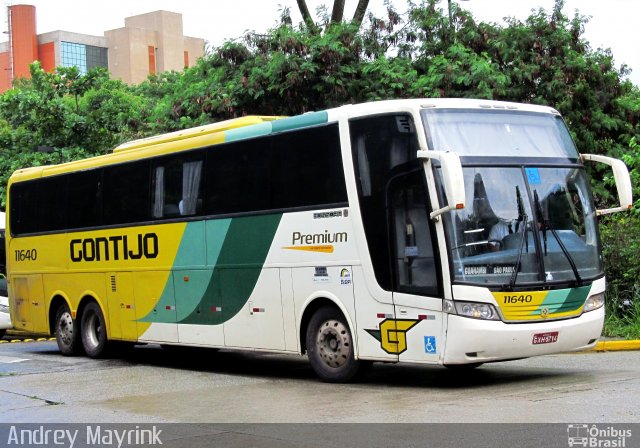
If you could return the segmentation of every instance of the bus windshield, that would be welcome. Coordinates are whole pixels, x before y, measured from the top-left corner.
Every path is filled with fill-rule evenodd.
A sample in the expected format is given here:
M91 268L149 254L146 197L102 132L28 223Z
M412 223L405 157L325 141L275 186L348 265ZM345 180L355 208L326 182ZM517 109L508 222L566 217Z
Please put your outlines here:
M450 247L454 279L465 283L490 284L505 286L559 282L580 282L584 280L592 280L602 275L602 267L598 253L598 239L595 213L584 171L578 168L540 167L464 167L464 174L468 207L445 215L445 226Z
M434 109L422 109L422 115L430 148L435 150L455 152L461 156L526 157L552 157L577 159L578 155L565 124L560 116L546 113L527 112L506 110Z

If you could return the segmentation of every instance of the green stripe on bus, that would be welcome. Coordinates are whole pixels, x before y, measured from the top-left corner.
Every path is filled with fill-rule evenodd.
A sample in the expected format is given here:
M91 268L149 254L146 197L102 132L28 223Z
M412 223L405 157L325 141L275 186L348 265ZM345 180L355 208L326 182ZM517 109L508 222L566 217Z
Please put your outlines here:
M324 110L319 112L312 112L301 115L283 119L271 122L273 132L278 132L316 125L323 124L328 122L328 113Z
M225 142L231 142L246 139L248 138L262 136L270 134L272 131L272 122L267 122L244 127L238 128L230 130L224 132L224 137Z
M531 314L540 315L543 307L547 307L550 314L567 312L572 311L576 311L582 307L591 289L591 286L585 286L576 288L550 291L538 309Z
M209 285L213 271L212 267L216 265L231 223L232 219L219 219L203 222L188 223L174 265L174 287L176 299L176 321L184 320L196 310ZM203 251L202 258L206 257L206 263L208 267L203 269L204 260L197 265ZM179 269L190 266L191 270Z
M247 302L255 287L277 230L282 214L233 219L230 225L216 265L214 269L208 286L196 308L187 316L178 323L194 324L217 325L229 320L235 316Z

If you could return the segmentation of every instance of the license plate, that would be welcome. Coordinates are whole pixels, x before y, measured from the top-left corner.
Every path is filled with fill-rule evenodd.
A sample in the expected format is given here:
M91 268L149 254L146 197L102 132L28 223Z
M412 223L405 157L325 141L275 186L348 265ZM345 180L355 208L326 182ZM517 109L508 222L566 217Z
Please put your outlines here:
M557 331L555 332L551 332L535 334L533 336L533 342L532 340L533 345L542 344L546 344L553 343L557 342L558 338L558 333Z

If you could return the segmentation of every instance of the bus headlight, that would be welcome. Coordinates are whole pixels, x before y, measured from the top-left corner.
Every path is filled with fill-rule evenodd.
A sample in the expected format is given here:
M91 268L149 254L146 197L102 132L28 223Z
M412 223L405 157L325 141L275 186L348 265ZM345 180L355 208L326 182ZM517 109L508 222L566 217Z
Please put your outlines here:
M595 310L600 308L604 305L605 301L605 297L604 292L590 296L586 301L582 312L587 312Z
M490 304L473 302L468 302L454 301L457 314L461 316L485 320L501 320L494 306Z

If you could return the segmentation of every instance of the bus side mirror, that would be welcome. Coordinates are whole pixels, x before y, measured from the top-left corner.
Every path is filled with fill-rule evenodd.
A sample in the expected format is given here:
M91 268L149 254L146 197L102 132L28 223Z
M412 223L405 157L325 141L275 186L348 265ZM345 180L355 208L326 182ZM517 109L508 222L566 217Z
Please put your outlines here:
M588 154L581 154L582 162L589 161L601 163L611 166L613 172L619 199L620 207L599 210L595 210L597 215L603 215L627 210L631 209L633 204L632 195L632 187L629 172L625 163L621 160L605 156Z
M448 204L437 210L431 212L430 217L433 219L442 214L448 211L465 208L465 196L464 179L460 159L458 155L452 152L420 150L417 153L417 157L423 159L423 164L426 175L428 172L429 161L433 159L440 161L443 182Z

